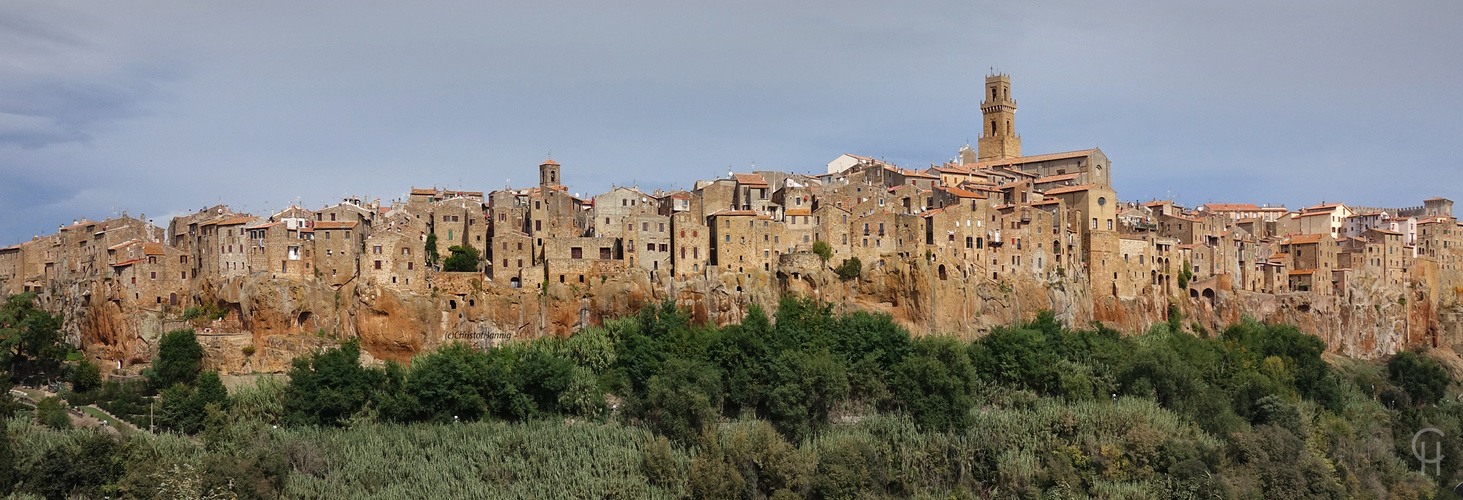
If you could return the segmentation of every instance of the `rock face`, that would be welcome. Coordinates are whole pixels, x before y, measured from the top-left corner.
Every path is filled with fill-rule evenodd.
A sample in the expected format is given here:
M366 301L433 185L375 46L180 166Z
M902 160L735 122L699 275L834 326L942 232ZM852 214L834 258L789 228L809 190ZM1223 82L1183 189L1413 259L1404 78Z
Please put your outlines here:
M74 286L49 299L47 306L64 314L67 332L99 365L128 372L151 359L162 332L193 327L205 347L207 367L229 374L288 371L292 358L349 339L357 339L370 360L407 361L413 356L459 340L485 349L511 339L569 335L581 328L632 314L647 304L669 299L690 311L695 320L722 325L739 322L753 303L775 313L778 297L791 293L831 303L837 312L864 310L889 314L916 335L949 334L975 339L996 326L1034 318L1039 310L1052 310L1063 323L1082 328L1094 321L1133 334L1166 320L1171 304L1191 323L1213 333L1246 316L1262 321L1289 323L1323 339L1333 353L1362 358L1382 357L1410 346L1451 347L1463 343L1463 310L1456 291L1432 289L1424 283L1406 288L1363 280L1353 281L1344 295L1329 296L1295 293L1278 295L1219 290L1211 298L1148 296L1126 299L1092 292L1082 274L1002 283L971 277L940 276L922 259L886 259L868 263L859 279L845 281L812 254L782 258L777 269L658 282L639 268L579 284L548 283L546 288L512 288L475 273L437 273L429 277L431 294L422 295L355 281L338 287L311 279L301 281L255 277L206 282L192 292L196 303L216 305L225 315L220 319L183 321L179 311L138 309L107 297L107 290Z

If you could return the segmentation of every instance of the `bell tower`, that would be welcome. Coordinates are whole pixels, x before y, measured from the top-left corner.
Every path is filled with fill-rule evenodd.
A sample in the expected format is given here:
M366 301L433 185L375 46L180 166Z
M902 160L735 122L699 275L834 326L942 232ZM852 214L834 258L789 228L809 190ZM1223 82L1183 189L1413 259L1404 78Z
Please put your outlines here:
M540 186L546 188L561 185L560 174L560 164L551 159L549 159L540 164Z
M1021 137L1014 132L1014 114L1017 108L1016 101L1010 97L1010 76L1005 74L994 74L985 78L984 97L981 106L983 117L982 124L983 130L978 142L978 161L1002 159L1021 156Z

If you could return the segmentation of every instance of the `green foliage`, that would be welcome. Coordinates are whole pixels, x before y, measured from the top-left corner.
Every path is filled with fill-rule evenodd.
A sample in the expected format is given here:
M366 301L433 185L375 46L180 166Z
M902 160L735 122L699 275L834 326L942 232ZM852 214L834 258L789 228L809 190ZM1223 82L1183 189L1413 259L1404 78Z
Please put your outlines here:
M87 392L99 388L101 384L101 377L100 370L98 366L88 361L82 361L76 365L72 370L71 377L72 390L76 392Z
M679 466L673 453L669 440L663 436L655 436L650 439L644 449L644 458L642 472L650 484L664 488L673 488L681 484L682 480Z
M61 316L49 314L36 303L36 294L32 292L10 296L0 308L0 363L7 367L13 380L17 381L38 382L48 381L62 374L61 361L70 349L64 343L60 332Z
M812 246L812 252L819 256L821 260L825 263L832 257L832 250L830 245L821 239L814 242Z
M830 411L848 397L850 389L844 364L828 352L809 353L804 351L785 351L773 361L768 375L767 414L772 424L794 440L802 440L828 424Z
M205 429L207 419L212 411L221 415L227 411L230 403L228 394L217 373L212 370L199 374L196 388L179 383L163 391L157 406L156 424L161 428L187 434L195 434Z
M690 442L703 428L713 423L720 408L723 394L720 374L716 366L706 363L677 358L666 362L663 371L649 380L643 411L647 420L658 433L682 443Z
M348 340L338 347L317 352L309 356L294 359L289 375L290 382L284 393L283 403L286 423L297 425L344 425L347 419L363 409L372 399L375 390L386 385L387 378L383 370L367 369L360 364L358 340Z
M857 257L851 257L843 262L836 270L837 275L844 281L849 281L857 278L861 275L862 269L862 264Z
M35 408L35 421L54 429L68 429L72 426L69 415L63 402L59 396L51 396L38 401Z
M153 388L162 389L181 383L190 385L194 383L201 369L203 350L192 329L169 331L159 341L158 354L144 374Z
M443 263L443 270L451 272L471 272L478 271L481 261L478 250L469 246L449 246L450 254Z
M487 407L486 400L480 388L485 386L485 379L488 375L487 357L463 343L451 343L432 353L423 355L415 359L405 386L405 397L409 398L409 409L398 413L406 413L397 417L402 420L424 420L441 423L449 423L455 421L475 421L485 414Z
M99 440L92 455L80 453L92 430L54 430L26 419L12 419L0 449L0 487L13 463L15 491L30 495L143 498L178 495L254 498L978 498L1197 498L1428 497L1454 481L1463 454L1446 451L1440 478L1417 475L1409 441L1416 428L1442 429L1445 451L1463 448L1463 405L1411 394L1406 386L1445 387L1452 380L1425 359L1398 355L1388 364L1321 359L1325 344L1290 327L1246 320L1206 339L1158 323L1145 334L1127 337L1099 325L1072 330L1047 312L969 342L946 337L913 338L886 315L838 314L815 300L785 296L772 317L753 306L741 324L724 327L697 325L671 302L646 306L639 313L563 338L543 338L480 351L455 343L417 357L410 366L362 367L354 341L295 360L289 382L266 377L229 395L211 372L165 390L158 403L159 424L198 436L138 433L111 451ZM108 381L87 395L129 421L148 410L139 385ZM625 405L608 412L606 392Z
M1193 279L1192 267L1189 261L1185 260L1183 264L1183 268L1178 277L1178 287L1182 290L1186 290L1188 282Z
M900 406L912 416L921 428L934 431L946 431L964 426L973 403L969 389L974 373L965 348L952 338L922 338L915 341L916 351L892 368L889 386Z
M202 427L205 408L197 403L202 399L195 397L195 390L191 387L181 383L177 383L161 392L157 405L155 418L158 428L188 434L197 433Z
M438 239L436 234L434 232L428 234L424 245L426 254L426 265L435 267L440 262L440 256L437 243Z
M216 320L224 318L227 314L228 310L220 307L214 303L206 303L201 306L194 306L186 308L181 315L181 319L186 320Z
M1419 356L1408 350L1396 354L1389 359L1386 366L1390 381L1402 387L1410 397L1414 404L1437 404L1445 394L1446 388L1450 380L1448 375L1438 363L1432 359Z

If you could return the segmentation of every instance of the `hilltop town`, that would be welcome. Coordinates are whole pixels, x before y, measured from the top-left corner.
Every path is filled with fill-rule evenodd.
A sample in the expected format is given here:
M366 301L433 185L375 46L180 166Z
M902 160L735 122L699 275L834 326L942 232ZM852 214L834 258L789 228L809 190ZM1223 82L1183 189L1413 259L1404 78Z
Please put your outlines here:
M562 175L575 170L549 159L538 165L539 185L488 192L413 188L408 198L384 205L378 200L351 199L316 209L295 206L269 214L239 213L222 204L172 219L164 228L127 215L99 221L79 220L51 234L0 250L0 292L35 292L48 307L65 313L67 332L99 363L119 370L150 357L154 338L170 328L192 324L209 340L211 363L225 371L281 370L292 354L340 338L356 337L376 357L404 358L450 340L491 343L522 336L562 334L667 298L691 309L700 321L733 322L754 302L769 306L783 293L807 294L845 307L888 312L915 331L968 335L1050 308L1071 325L1097 320L1132 332L1178 311L1207 326L1248 316L1296 322L1338 353L1379 356L1412 344L1449 345L1458 337L1459 249L1463 234L1448 199L1428 198L1415 207L1389 208L1327 203L1302 208L1234 203L1182 207L1171 201L1121 201L1112 184L1112 163L1099 148L1024 156L1008 75L986 78L979 141L958 149L958 160L917 170L850 153L834 158L820 176L760 170L696 182L692 190L646 192L623 186L585 199L569 193ZM428 239L443 260L453 247L472 248L481 258L473 271L446 272L433 257Z

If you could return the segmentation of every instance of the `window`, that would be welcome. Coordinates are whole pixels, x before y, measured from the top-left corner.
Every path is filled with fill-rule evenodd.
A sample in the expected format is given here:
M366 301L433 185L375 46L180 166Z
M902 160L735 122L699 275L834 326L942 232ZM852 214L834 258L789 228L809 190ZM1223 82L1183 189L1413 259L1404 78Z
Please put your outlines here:
M583 259L583 252L581 247L571 247L571 259Z
M1091 229L1097 230L1098 226L1098 219L1093 217L1091 225Z
M380 245L376 245L374 246L373 247L373 254L381 254L382 252L382 246Z
M407 270L413 270L414 266L414 262L408 261L407 264Z
M382 269L382 261L380 260L375 260L374 263L374 269L378 270Z
M663 252L667 252L668 250L668 244L663 243L659 245L659 251Z

